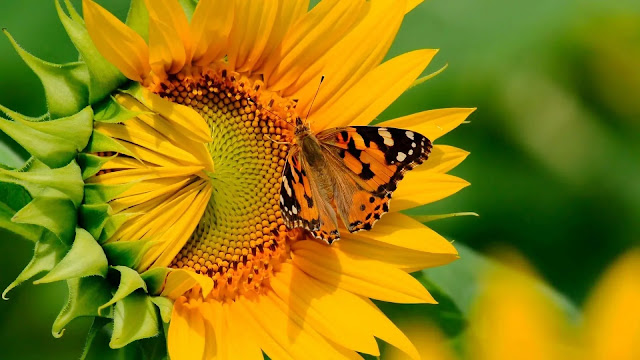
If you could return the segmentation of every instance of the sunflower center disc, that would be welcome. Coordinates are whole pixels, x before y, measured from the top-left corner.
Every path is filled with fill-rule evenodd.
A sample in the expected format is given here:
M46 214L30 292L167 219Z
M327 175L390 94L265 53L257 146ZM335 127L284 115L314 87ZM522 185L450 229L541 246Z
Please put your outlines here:
M287 231L282 219L278 203L280 183L287 152L287 144L278 143L284 140L283 131L293 115L292 104L261 89L263 84L226 71L209 71L200 76L187 78L179 74L162 84L160 95L169 100L196 109L208 123L214 140L208 146L215 168L214 173L210 174L213 190L209 203L199 224L187 243L172 262L172 268L189 268L214 280L214 289L212 296L219 299L232 299L239 295L259 293L264 282L288 255L286 241Z

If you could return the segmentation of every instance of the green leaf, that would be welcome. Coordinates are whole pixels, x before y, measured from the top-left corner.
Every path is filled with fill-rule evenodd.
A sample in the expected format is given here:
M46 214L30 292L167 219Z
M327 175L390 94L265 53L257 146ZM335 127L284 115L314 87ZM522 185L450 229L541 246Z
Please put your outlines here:
M147 239L145 240L113 242L102 246L110 263L111 264L120 265L132 268L136 268L141 262L143 257L151 247L158 243Z
M483 290L482 284L486 274L497 269L506 269L503 265L477 253L468 247L460 243L456 243L456 248L460 254L460 259L448 265L424 270L421 272L425 279L439 287L443 292L447 294L461 311L467 317L475 300ZM567 298L557 292L541 281L538 285L540 290L569 315L575 319L580 317L579 311L575 305L570 302Z
M85 152L97 153L102 152L114 152L124 154L135 158L135 156L125 147L112 138L97 131L94 131L88 144Z
M102 305L98 308L98 312L101 313L103 309L107 308L128 296L138 289L147 290L145 282L135 270L125 266L112 266L111 268L119 272L120 274L120 281L116 292L112 298L106 303Z
M61 311L54 323L52 329L53 336L57 338L61 337L67 324L78 317L91 316L98 317L98 306L108 301L111 297L111 292L109 284L105 279L98 277L88 277L84 278L76 278L67 281L69 294L68 303Z
M80 168L75 161L61 168L51 169L36 161L31 161L26 171L13 171L0 168L0 182L7 182L17 184L23 187L33 196L41 192L46 188L53 188L63 193L69 197L76 207L81 204L84 194L83 190L84 184L82 180Z
M82 63L72 63L60 65L46 62L30 54L20 47L8 32L4 30L5 35L7 36L17 52L25 62L40 79L43 85L50 115L52 119L68 116L77 113L88 105L89 95L88 87L89 79L89 73L86 64Z
M81 277L97 276L106 277L108 269L108 261L101 247L93 237L85 229L76 228L76 237L70 250L64 258L45 276L34 284L47 283Z
M163 323L168 323L171 321L171 317L173 309L173 303L170 299L166 297L159 296L157 297L151 297L151 301L158 307Z
M96 239L98 239L109 217L111 209L108 204L96 204L92 205L84 204L80 207L79 216L79 224L85 229Z
M115 349L124 347L134 341L147 338L153 337L159 334L159 325L155 305L146 294L139 292L135 292L116 303L114 315L114 328L110 346Z
M47 188L35 196L33 200L14 215L11 221L21 224L28 224L41 226L47 229L56 235L65 244L70 245L74 237L77 219L75 206L67 196L56 189L51 188Z
M163 267L151 269L141 274L141 276L147 285L148 293L152 295L156 295L160 294L163 289L164 284L166 279L168 275L171 271L171 269Z
M77 161L80 166L82 170L82 175L83 181L93 176L99 172L104 164L116 157L118 155L108 156L98 156L90 154L84 153L79 153L77 159Z
M54 268L57 263L61 260L68 250L69 248L61 242L57 237L50 233L46 233L40 240L36 242L34 250L34 255L29 263L12 283L6 288L2 294L2 299L7 300L7 293L22 283L34 277L40 273L45 271L49 271Z
M138 33L141 37L147 41L149 40L149 15L146 7L143 0L132 0L127 18L126 23L129 27Z
M99 122L112 123L122 123L137 116L139 112L132 111L126 108L116 101L115 97L110 97L96 106L95 115L94 119Z
M127 80L117 68L106 60L99 52L95 46L84 24L76 16L75 20L71 17L67 16L60 5L59 1L54 2L60 19L68 34L71 40L79 52L89 72L89 103L93 104L103 99L127 81ZM66 5L73 17L75 10L67 0Z
M73 115L63 118L53 120L28 117L1 106L0 105L0 109L16 122L20 123L40 132L51 135L64 141L74 144L77 151L83 150L87 145L93 129L93 109L89 106L85 107L84 109Z

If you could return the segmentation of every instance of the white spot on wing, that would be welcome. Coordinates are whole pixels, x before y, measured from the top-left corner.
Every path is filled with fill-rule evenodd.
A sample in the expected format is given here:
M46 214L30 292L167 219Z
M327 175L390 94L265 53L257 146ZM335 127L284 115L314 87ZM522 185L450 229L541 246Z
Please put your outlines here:
M408 151L408 155L410 156L413 155L414 151L413 153L413 149L411 149Z
M408 131L407 129L406 134L406 135L410 140L414 140L414 133L412 131Z
M286 191L288 196L291 197L292 197L292 190L290 186L289 185L289 181L283 181L283 185Z
M401 152L400 151L397 155L397 160L401 162L405 160L407 156L405 156L407 155Z
M391 133L389 132L387 128L378 128L378 132L379 134L383 139L385 145L389 146L393 146L394 144Z
M413 149L414 148L417 146L415 142L414 141L411 145Z
M292 210L293 214L296 214L297 216L298 212L298 211L296 207L294 206L293 205Z

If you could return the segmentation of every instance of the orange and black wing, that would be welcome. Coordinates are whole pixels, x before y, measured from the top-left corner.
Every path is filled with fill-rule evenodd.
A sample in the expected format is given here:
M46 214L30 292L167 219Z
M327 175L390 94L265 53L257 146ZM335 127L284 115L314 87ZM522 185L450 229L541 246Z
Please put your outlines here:
M353 126L326 130L318 134L318 138L330 163L341 170L332 170L337 183L342 185L336 188L344 194L335 193L336 207L349 231L370 230L375 222L388 211L390 198L407 171L424 162L431 152L432 144L425 136L409 130L368 126Z
M304 228L310 231L314 237L325 241L330 244L339 238L336 216L328 200L321 195L313 176L309 171L309 167L305 165L304 157L301 152L297 151L290 154L283 173L280 194L280 206L285 224L288 228Z

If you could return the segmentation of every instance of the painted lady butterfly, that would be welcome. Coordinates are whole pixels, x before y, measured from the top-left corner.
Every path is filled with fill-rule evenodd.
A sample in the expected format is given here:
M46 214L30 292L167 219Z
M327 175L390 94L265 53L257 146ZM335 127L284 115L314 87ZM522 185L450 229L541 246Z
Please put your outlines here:
M315 134L302 119L297 118L294 136L294 141L291 145L282 178L280 202L280 206L286 226L292 228L300 227L309 230L313 236L330 244L340 238L336 212L350 233L362 230L370 230L376 221L389 210L389 202L392 194L405 172L424 162L429 156L432 146L431 142L425 136L408 130L370 126L356 126L328 129Z

